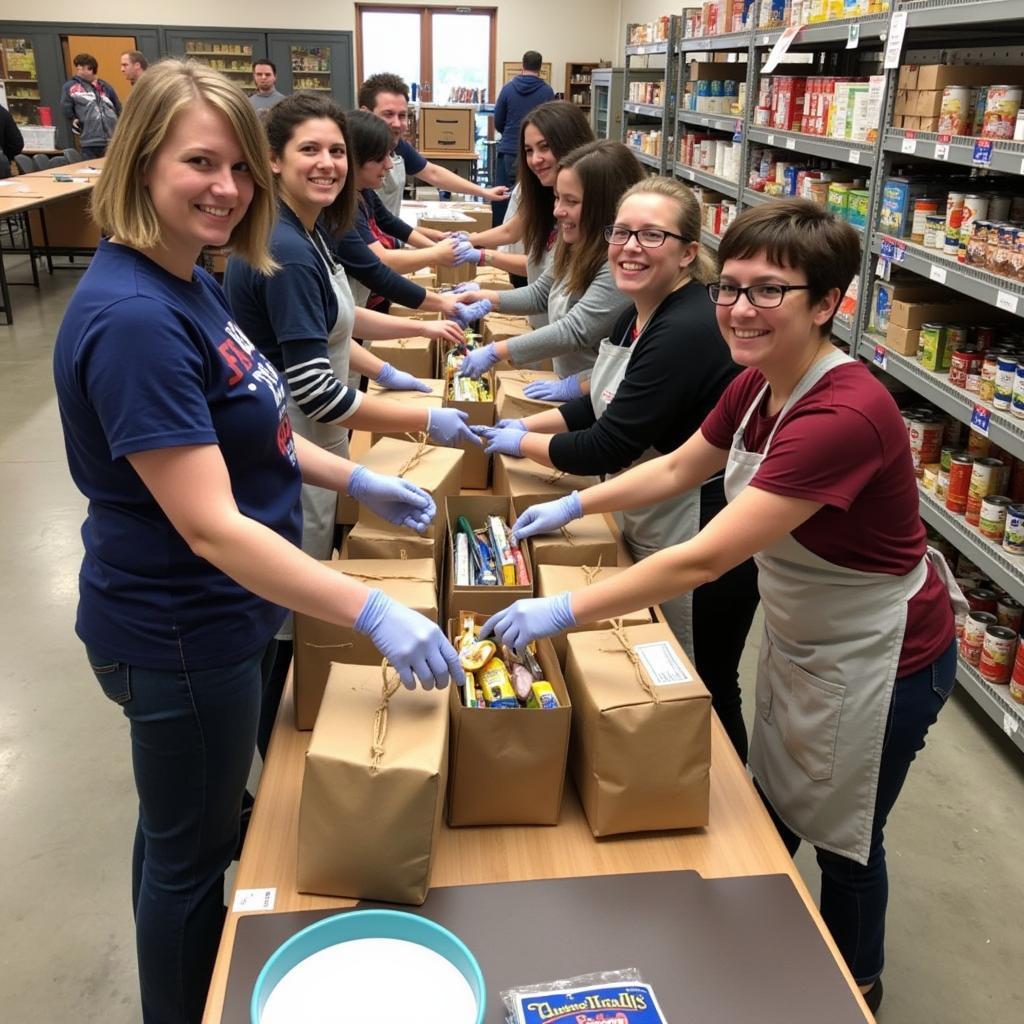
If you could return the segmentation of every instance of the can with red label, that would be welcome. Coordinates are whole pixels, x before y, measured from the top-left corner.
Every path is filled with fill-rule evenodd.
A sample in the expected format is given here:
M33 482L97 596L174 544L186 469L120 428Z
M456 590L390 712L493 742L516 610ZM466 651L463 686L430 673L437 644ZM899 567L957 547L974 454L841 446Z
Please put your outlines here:
M1024 644L1018 643L1014 664L1010 680L1009 688L1010 697L1019 703L1024 704Z
M1002 596L998 602L996 614L999 625L1013 630L1018 633L1024 623L1024 605L1008 596Z
M978 666L979 672L986 681L993 684L1006 684L1010 680L1017 642L1017 634L1014 630L997 625L990 625L986 630Z
M973 469L974 457L966 452L958 452L953 455L950 462L949 477L946 492L945 503L946 509L955 514L963 515L966 511L970 482Z
M973 465L965 513L966 520L970 525L979 526L982 500L990 494L998 494L1005 489L1007 467L999 460L994 458L976 458Z
M986 633L989 627L998 625L996 616L990 613L978 611L970 611L967 615L959 647L960 656L972 665L977 666L980 660Z
M984 361L981 352L973 348L956 347L952 352L949 373L949 382L951 386L963 388L967 388L968 378L973 375L980 378ZM952 328L947 325L947 346L951 340L950 332Z
M908 424L909 441L916 476L920 477L923 465L939 462L943 433L943 419L929 415L911 419Z
M976 587L966 592L965 597L971 610L995 614L998 606L999 595L993 590L986 587Z

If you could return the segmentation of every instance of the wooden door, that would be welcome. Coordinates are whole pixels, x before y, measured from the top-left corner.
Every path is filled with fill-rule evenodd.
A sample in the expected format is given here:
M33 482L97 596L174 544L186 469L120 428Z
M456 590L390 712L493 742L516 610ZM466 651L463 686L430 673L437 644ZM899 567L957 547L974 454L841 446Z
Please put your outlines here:
M111 36L69 35L63 38L63 47L68 79L74 74L73 60L74 56L83 52L91 54L98 62L98 76L110 84L123 103L131 91L131 86L120 72L120 58L123 53L138 48L136 38L132 36Z

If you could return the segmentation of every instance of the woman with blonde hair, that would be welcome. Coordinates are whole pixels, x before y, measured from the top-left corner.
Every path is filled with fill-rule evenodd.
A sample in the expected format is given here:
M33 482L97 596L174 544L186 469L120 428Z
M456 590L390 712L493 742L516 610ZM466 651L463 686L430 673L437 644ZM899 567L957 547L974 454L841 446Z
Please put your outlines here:
M580 384L581 395L557 408L486 431L491 441L488 451L527 457L570 473L611 475L675 449L697 428L739 370L730 357L704 284L713 278L714 262L700 245L700 209L691 190L673 179L650 176L625 192L613 222L604 227L610 271L618 290L633 300L602 345L589 380ZM661 603L667 620L712 693L714 705L740 757L746 758L747 745L738 680L738 664L757 601L756 572L748 559L710 585ZM725 505L721 473L716 473L697 488L622 516L623 533L634 557L641 560L666 547L689 539ZM531 533L546 528L542 518ZM516 528L526 528L529 512Z
M356 492L383 516L422 529L435 513L431 497L402 481L378 477L293 435L286 409L287 388L277 372L238 327L216 282L195 264L204 246L228 247L263 273L276 270L267 249L275 208L265 136L245 95L220 74L197 64L168 59L150 68L135 88L114 135L93 202L93 213L105 237L69 304L55 344L54 374L69 466L75 484L89 498L76 629L101 689L128 717L139 810L133 861L133 899L143 1019L147 1024L199 1023L224 919L223 878L238 843L241 800L255 747L264 662L273 655L273 637L289 607L366 633L412 686L414 673L426 687L461 677L455 653L436 626L365 586L325 568L301 551L300 483Z

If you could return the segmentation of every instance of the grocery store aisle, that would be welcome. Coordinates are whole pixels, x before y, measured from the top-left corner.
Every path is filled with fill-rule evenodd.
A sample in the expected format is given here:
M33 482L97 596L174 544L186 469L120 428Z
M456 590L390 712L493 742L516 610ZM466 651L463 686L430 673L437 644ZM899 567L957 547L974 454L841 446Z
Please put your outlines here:
M129 896L129 857L135 810L125 721L94 684L73 631L83 501L67 475L50 373L53 336L78 275L64 272L44 280L42 291L15 289L16 325L0 328L0 504L4 528L0 541L0 639L6 651L0 682L0 875L3 881L0 915L0 1003L5 1021L137 1024L139 1017ZM888 848L893 881L885 1000L879 1018L887 1024L957 1024L984 1019L1024 1019L1024 997L1016 980L1014 954L1019 943L1024 839L1024 760L964 698L953 698L914 769L890 826ZM798 858L814 889L814 858L802 850ZM750 687L757 646L752 642L744 665ZM17 260L8 264L18 278Z

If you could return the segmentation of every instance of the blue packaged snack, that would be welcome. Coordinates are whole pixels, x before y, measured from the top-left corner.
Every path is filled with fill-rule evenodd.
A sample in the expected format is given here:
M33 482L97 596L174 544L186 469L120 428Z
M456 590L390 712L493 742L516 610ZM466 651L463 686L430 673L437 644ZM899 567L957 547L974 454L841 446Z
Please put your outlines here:
M559 989L515 993L512 1004L514 1024L667 1024L651 987L637 982L618 982L592 985L572 990Z

